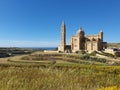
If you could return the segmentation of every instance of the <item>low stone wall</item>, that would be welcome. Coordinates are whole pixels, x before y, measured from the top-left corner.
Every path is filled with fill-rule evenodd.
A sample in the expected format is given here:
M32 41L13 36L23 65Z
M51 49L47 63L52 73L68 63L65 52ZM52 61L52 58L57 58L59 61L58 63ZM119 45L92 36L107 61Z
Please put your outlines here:
M58 53L58 51L52 50L44 50L45 53Z

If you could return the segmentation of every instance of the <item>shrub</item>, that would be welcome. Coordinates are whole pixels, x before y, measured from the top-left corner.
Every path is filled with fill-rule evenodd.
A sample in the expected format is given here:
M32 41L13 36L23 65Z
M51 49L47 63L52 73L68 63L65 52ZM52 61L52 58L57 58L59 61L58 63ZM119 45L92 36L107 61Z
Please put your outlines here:
M85 60L89 60L90 59L90 55L88 54L84 54L86 55L81 56L81 59Z
M94 51L90 53L90 55L95 56L96 56L97 52L98 51Z
M75 53L80 54L85 54L87 53L83 50L78 50L80 51L76 51Z

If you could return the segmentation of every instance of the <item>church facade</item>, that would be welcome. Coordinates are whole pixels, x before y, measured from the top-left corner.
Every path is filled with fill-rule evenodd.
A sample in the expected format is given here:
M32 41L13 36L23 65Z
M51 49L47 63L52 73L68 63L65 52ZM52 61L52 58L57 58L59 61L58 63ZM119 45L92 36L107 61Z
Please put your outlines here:
M103 42L103 32L99 32L98 34L94 35L85 35L85 33L83 29L81 27L76 33L76 35L72 36L70 40L70 45L66 45L66 26L64 22L62 22L61 31L61 42L58 48L58 51L61 52L74 52L82 50L89 51L87 52L96 51L100 51L106 48L107 47L107 43L105 42Z

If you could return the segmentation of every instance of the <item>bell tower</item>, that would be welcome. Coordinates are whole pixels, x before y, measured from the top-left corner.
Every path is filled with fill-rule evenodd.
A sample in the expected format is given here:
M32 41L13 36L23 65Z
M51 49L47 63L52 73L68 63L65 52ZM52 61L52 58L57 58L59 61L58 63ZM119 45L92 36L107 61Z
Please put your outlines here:
M61 42L59 47L59 51L64 52L65 52L66 42L66 26L63 20L61 27Z
M61 31L61 45L65 46L66 44L66 27L64 21L62 22Z
M103 43L103 32L101 30L99 33L99 37Z

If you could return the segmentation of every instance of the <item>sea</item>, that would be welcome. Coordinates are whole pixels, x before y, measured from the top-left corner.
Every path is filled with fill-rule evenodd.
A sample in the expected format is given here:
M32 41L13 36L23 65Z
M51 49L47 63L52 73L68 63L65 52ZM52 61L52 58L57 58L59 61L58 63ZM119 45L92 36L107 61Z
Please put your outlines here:
M56 47L18 47L21 48L26 49L39 50L56 50L58 48Z

